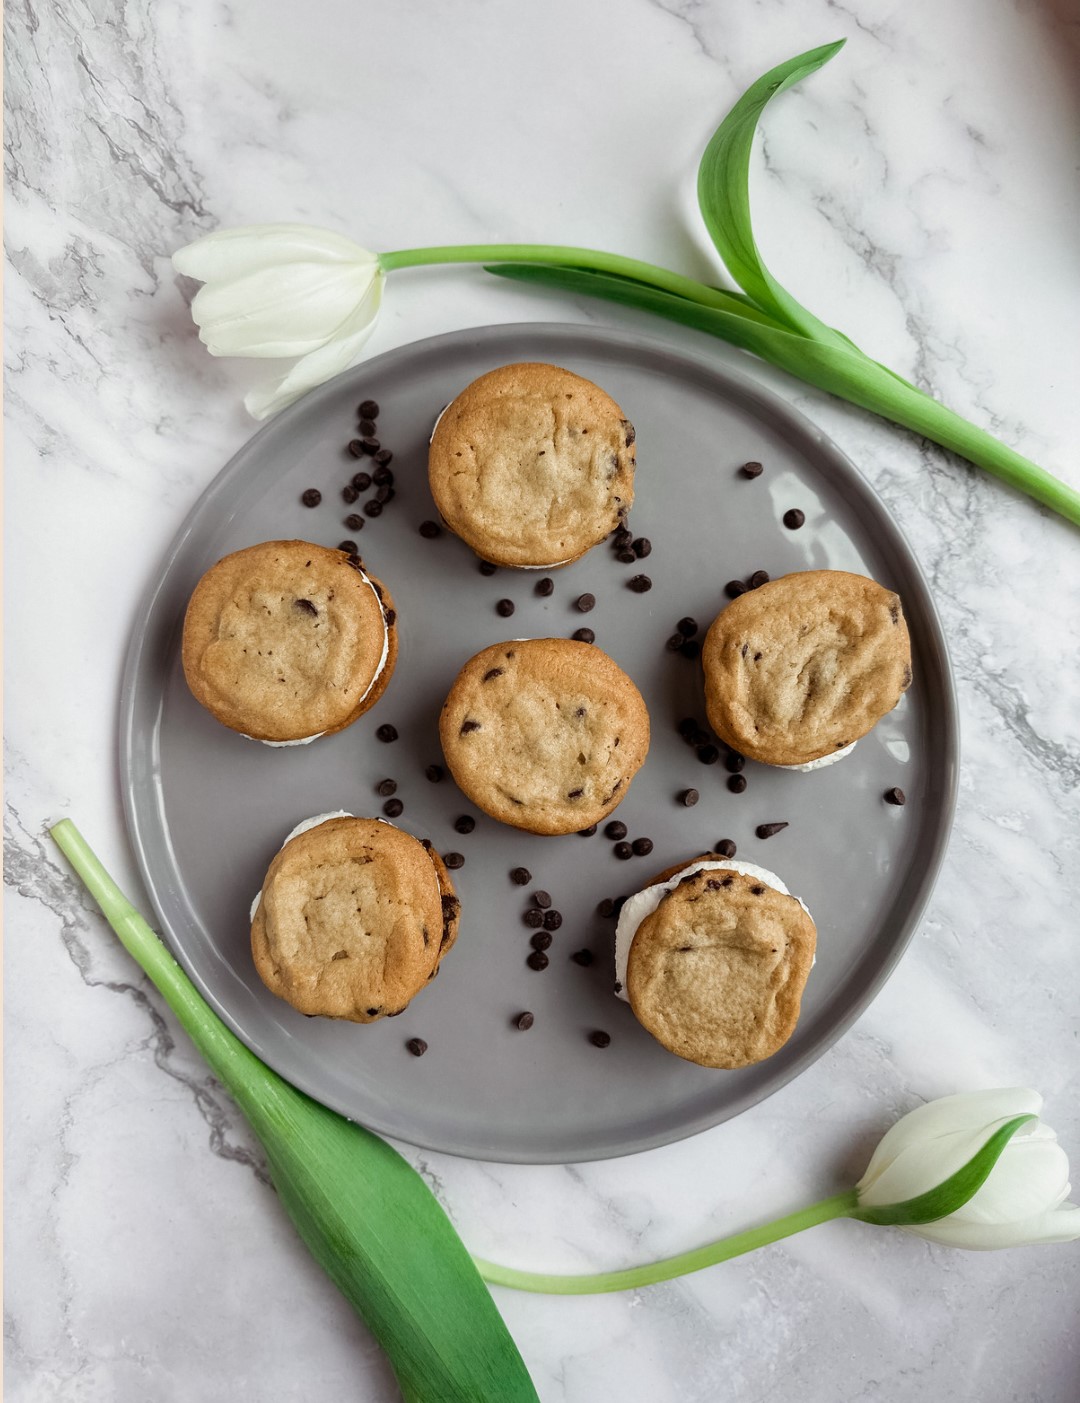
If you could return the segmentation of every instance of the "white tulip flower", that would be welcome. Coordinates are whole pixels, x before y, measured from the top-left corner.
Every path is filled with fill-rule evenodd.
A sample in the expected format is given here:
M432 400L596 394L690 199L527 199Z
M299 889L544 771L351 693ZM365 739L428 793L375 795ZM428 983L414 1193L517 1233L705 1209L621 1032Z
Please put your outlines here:
M225 229L206 236L178 250L171 261L178 272L203 282L190 307L202 341L212 355L269 358L299 358L276 386L246 395L245 405L254 418L266 418L355 363L377 320L385 277L378 255L331 231L298 224L271 224Z

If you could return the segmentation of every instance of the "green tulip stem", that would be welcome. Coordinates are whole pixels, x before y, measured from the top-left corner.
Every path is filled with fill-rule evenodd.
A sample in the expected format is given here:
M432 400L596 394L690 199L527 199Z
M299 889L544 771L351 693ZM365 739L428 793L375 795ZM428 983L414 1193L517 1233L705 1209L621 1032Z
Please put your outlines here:
M725 1238L681 1254L642 1266L601 1274L579 1275L556 1275L518 1271L473 1257L478 1270L488 1283L528 1292L564 1295L600 1294L648 1286L698 1271L752 1251L824 1222L854 1214L858 1206L856 1190L849 1190L763 1225Z

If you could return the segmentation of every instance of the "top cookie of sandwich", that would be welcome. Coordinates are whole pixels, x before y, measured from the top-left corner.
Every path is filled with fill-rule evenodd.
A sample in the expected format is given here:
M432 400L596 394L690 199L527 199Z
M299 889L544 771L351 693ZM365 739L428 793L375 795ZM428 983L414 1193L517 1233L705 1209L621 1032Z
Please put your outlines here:
M196 699L227 726L260 741L283 742L342 729L375 704L388 683L396 657L396 617L389 594L377 579L366 574L355 556L301 541L271 541L230 554L214 565L199 581L188 605L183 628L182 658L185 677Z
M911 681L910 641L899 596L866 577L839 571L811 571L789 574L739 596L720 613L708 631L702 654L708 720L720 739L748 758L779 766L806 764L852 744L894 708Z
M503 366L476 379L442 412L428 452L431 493L447 525L486 561L505 566L556 566L578 558L622 524L633 501L634 430L617 403L594 383L558 367L534 362Z
M648 751L650 729L647 707L634 684L612 659L593 645L564 639L537 639L492 645L467 662L452 687L440 717L440 735L446 760L458 785L478 807L506 824L540 834L575 833L598 822L620 803Z

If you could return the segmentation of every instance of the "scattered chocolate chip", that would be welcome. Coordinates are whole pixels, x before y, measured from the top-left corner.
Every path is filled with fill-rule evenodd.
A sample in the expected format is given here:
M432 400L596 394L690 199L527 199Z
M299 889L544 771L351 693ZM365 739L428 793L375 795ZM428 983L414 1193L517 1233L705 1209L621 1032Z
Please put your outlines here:
M498 567L490 562L484 561L479 561L479 572L485 576L491 576L495 574Z
M883 796L884 799L887 803L898 806L903 806L907 800L903 790L897 787L893 787L886 791Z
M726 769L732 774L738 774L745 768L746 760L742 755L734 751L729 751L725 756L724 762Z
M358 414L362 417L372 419L377 418L380 412L378 403L370 398L360 403L358 410Z
M525 925L534 929L538 929L542 927L544 922L544 914L537 908L533 907L527 909L523 914L522 918Z
M631 845L634 855L639 856L647 856L653 851L654 845L652 840L646 837L634 839Z
M573 640L582 642L588 644L594 644L596 635L594 631L586 627L576 629L572 635Z
M382 485L377 489L374 500L381 504L385 504L393 500L396 495L395 489L391 486Z
M677 726L677 730L680 736L685 740L690 740L699 729L699 724L694 718L688 717L680 720Z
M441 782L445 776L444 768L436 764L432 764L425 768L425 776L430 782L435 783Z
M385 743L397 741L399 732L392 724L383 724L378 727L375 733L377 739Z
M363 436L372 436L376 434L377 428L375 421L369 418L360 418L358 425L359 433Z
M762 463L757 461L750 461L743 464L740 470L743 476L749 479L753 479L759 477L764 471Z
M321 503L322 495L318 489L310 488L303 492L300 499L303 505L308 508L312 508L316 507Z
M563 918L560 912L554 909L548 909L543 916L543 925L545 930L550 931L554 931L559 929L563 922Z
M785 829L790 825L787 821L764 823L757 826L755 831L756 835L759 839L767 839Z
M462 724L460 728L460 734L469 734L481 729L481 723L471 719L466 719Z
M702 648L701 643L695 639L688 639L683 642L679 651L685 657L691 659L695 659L700 656Z
M747 591L747 587L742 581L736 580L731 580L725 585L724 590L725 594L731 599L735 599Z
M363 516L355 514L351 514L345 518L343 523L349 530L354 531L362 530L365 524Z
M651 542L648 538L642 537L632 541L632 550L635 556L640 559L644 558L651 554L652 546Z
M377 437L369 436L365 436L360 439L362 450L367 454L372 456L379 451L381 445Z
M616 554L616 559L621 563L625 564L636 563L638 557L634 553L632 549L621 549Z
M442 855L444 864L450 870L456 870L461 868L464 864L465 860L463 854L456 852L450 852Z
M650 577L643 574L632 577L628 582L628 586L633 592L642 594L652 589L652 582Z
M371 518L375 518L382 514L383 504L376 500L369 500L363 507L364 514Z
M621 527L614 532L613 539L613 543L616 549L623 549L630 546L633 539L632 532L625 527Z
M628 830L625 824L618 820L613 820L605 825L604 832L605 836L613 840L619 840L624 839L627 835Z
M720 759L720 751L715 745L709 744L697 748L697 757L700 762L707 765L713 765Z
M795 530L801 528L805 521L805 513L799 509L791 509L784 513L782 520L785 527L791 530Z
M745 775L741 774L733 774L728 777L727 786L730 792L737 794L743 793L747 787L747 781Z
M544 890L539 890L533 893L532 898L535 906L543 910L550 908L552 903L552 899L549 893Z
M532 879L532 874L527 868L521 867L517 867L510 872L511 881L516 885L524 886L529 884Z
M763 570L757 570L749 578L748 584L751 589L756 589L769 582L770 578L769 574Z
M536 971L541 971L547 968L549 964L549 959L546 953L540 950L533 950L527 958L526 962L529 967Z
M699 793L696 789L690 788L680 792L677 797L680 803L686 807L691 807L697 804L700 797Z
M440 536L442 532L442 528L434 521L430 520L426 520L420 524L418 529L421 536L426 539L434 539Z
M453 826L456 832L463 835L467 835L473 832L476 826L476 819L469 815L462 815L456 819Z
M675 633L668 638L665 644L665 650L673 653L680 652L685 641L684 636L680 633Z
M515 613L515 606L513 601L504 598L498 601L496 607L496 611L500 617L509 617Z
M533 1013L528 1011L524 1011L518 1015L514 1021L514 1026L521 1031L527 1031L534 1026L535 1019Z
M578 836L587 837L591 837L595 835L599 825L594 824L584 829L578 831Z
M294 607L307 614L314 616L318 616L318 611L311 601L305 598L299 598L294 601Z
M380 448L373 456L375 462L379 465L379 470L386 472L388 469L388 464L393 460L393 455L392 451L385 448ZM375 482L381 481L377 473L373 475ZM392 474L383 480L386 481L393 481Z
M363 492L369 489L372 484L372 478L367 472L357 472L351 480L352 485L359 492Z
M699 626L696 620L689 616L679 619L677 627L680 634L687 638L692 637L697 634L699 630Z
M621 841L616 843L613 849L614 855L620 860L629 860L633 854L631 844L625 841Z
M589 1035L589 1042L594 1046L598 1048L607 1048L611 1042L611 1038L610 1034L602 1030L594 1030Z
M553 938L550 932L543 930L537 930L530 938L530 944L534 949L544 951L550 948Z
M609 898L605 898L597 905L597 914L604 918L609 918L614 914L615 908L615 901Z
M386 801L383 806L383 812L387 817L394 818L399 816L404 810L404 804L400 799L392 798Z
M351 555L356 555L358 548L357 543L350 539L339 542L337 549Z
M389 777L380 781L376 786L376 793L383 797L388 797L394 795L397 789L397 782Z
M359 439L352 439L347 445L347 450L353 458L359 458L363 456L364 452L362 441Z
M589 967L593 962L593 954L590 949L584 948L572 953L570 957L574 962L583 967Z
M394 475L390 469L384 466L378 466L372 474L372 482L378 486L387 486L393 483L394 479Z
M549 597L554 591L554 581L549 577L544 577L538 581L535 587L535 593L542 597Z
M341 494L344 501L348 504L355 503L359 495L358 490L349 483L343 488Z
M736 854L737 849L734 841L724 838L715 844L713 851L722 856L728 858L733 858Z
M406 1046L407 1050L415 1057L420 1057L424 1055L428 1049L428 1045L425 1040L418 1038L412 1038L407 1041Z
M590 593L584 593L578 597L575 603L575 607L581 612L589 612L595 607L596 601L595 596Z

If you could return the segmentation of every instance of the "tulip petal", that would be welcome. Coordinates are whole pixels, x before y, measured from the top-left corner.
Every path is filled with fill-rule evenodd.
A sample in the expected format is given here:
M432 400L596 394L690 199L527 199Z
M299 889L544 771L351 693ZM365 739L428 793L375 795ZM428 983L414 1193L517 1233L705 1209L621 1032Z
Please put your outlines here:
M964 1130L986 1130L979 1144L983 1143L997 1125L1018 1115L1041 1113L1043 1098L1037 1093L1023 1087L955 1094L936 1099L916 1108L902 1117L885 1134L875 1150L864 1174L857 1187L862 1197L906 1146ZM894 1197L874 1197L877 1204L900 1201ZM941 1178L958 1169L965 1160L955 1161ZM932 1186L939 1180L922 1183L919 1193Z
M1009 1223L978 1223L961 1220L955 1215L928 1224L905 1226L902 1230L944 1245L974 1250L990 1250L1007 1247L1071 1241L1080 1238L1080 1206L1068 1203L1051 1211Z
M264 419L297 400L308 391L347 369L357 360L360 351L374 328L381 300L383 277L381 272L361 304L333 338L323 346L301 358L279 382L268 389L251 391L245 398L245 407L255 419Z
M221 279L232 279L254 271L294 262L334 264L376 262L376 255L343 236L327 230L301 224L277 223L221 229L178 249L172 256L173 265L177 272L204 282Z
M977 1129L965 1129L908 1144L885 1166L871 1183L857 1186L860 1206L871 1208L904 1203L936 1188L964 1167L1006 1121L986 1123Z
M1068 1157L1050 1131L1048 1137L1034 1137L1023 1140L1019 1133L1007 1146L985 1182L968 1201L950 1217L975 1223L1000 1223L1024 1219L1052 1210L1067 1198L1070 1190Z
M372 265L344 265L294 264L261 270L228 282L205 284L193 300L191 311L206 345L214 355L274 356L303 355L328 341L361 302L379 269Z

